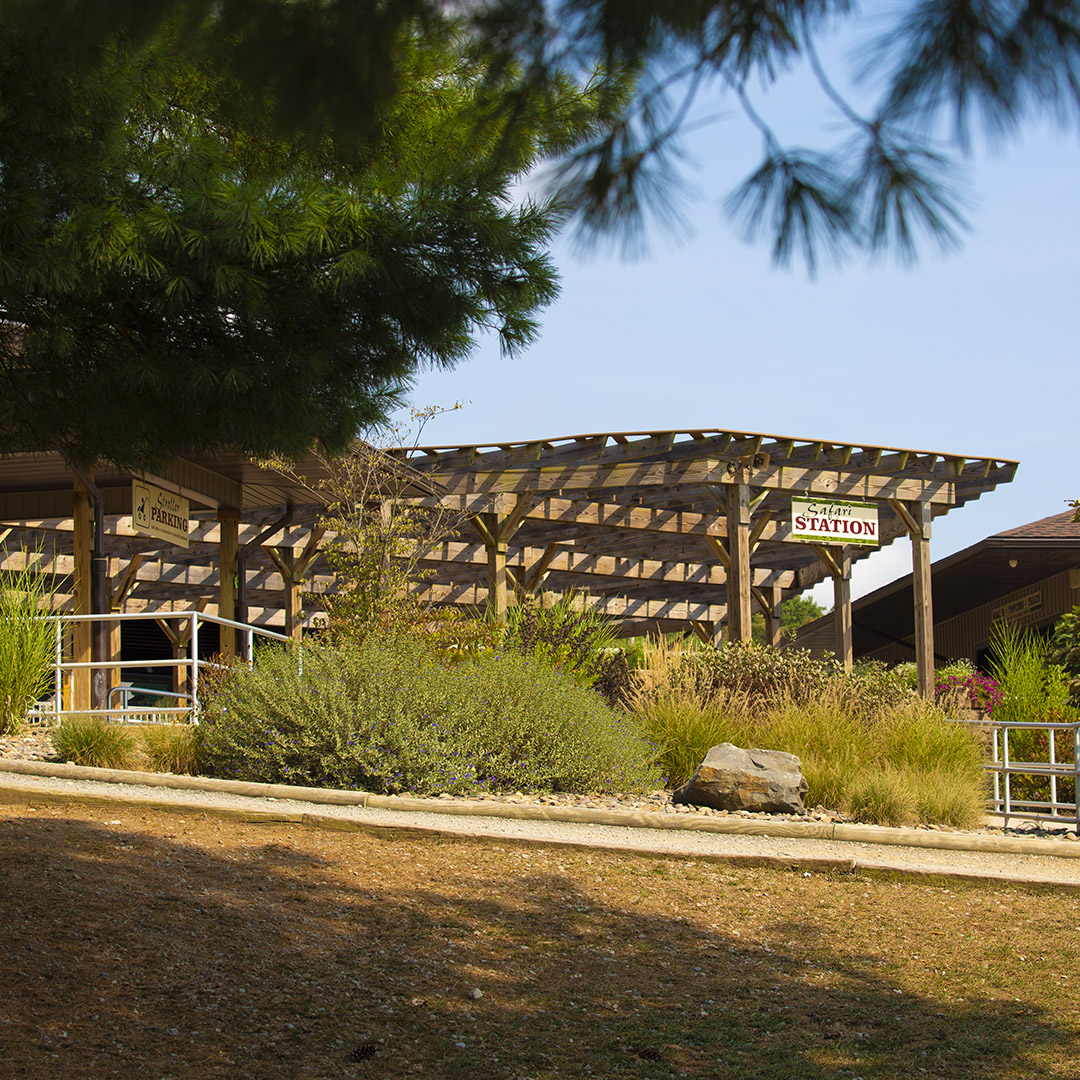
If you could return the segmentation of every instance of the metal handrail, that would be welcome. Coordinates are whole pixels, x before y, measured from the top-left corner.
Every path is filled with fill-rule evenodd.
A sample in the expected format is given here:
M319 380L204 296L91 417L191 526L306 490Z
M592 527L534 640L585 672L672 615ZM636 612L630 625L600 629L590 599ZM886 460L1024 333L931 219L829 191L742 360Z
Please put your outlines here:
M982 729L989 728L992 734L992 760L985 765L993 774L994 790L992 815L1002 817L1006 829L1010 818L1074 825L1080 835L1080 721L1002 721L991 718L983 722L959 721ZM1008 732L1017 730L1046 731L1048 736L1048 760L1035 762L1018 761L1011 758ZM1013 798L1011 780L1016 775L1049 778L1049 800ZM1072 761L1057 761L1059 732L1071 733ZM1062 801L1059 797L1058 780L1073 780L1073 801Z
M198 723L198 693L200 668L218 666L199 657L199 624L207 622L244 631L241 640L243 644L241 659L249 665L254 662L254 637L294 644L292 637L268 629L193 610L97 614L60 613L43 617L56 625L52 713L58 718L68 715L95 715L133 717L153 712L186 715L191 722ZM64 627L80 623L108 622L117 623L148 619L186 621L190 624L187 643L188 657L153 660L97 660L85 661L65 660L63 653ZM63 703L65 674L83 670L113 670L122 668L188 668L188 689L184 694L171 691L155 691L160 696L169 696L188 700L189 704L184 706L152 708L143 706L112 707L111 702L112 690L105 709L66 709ZM302 646L297 646L302 664Z

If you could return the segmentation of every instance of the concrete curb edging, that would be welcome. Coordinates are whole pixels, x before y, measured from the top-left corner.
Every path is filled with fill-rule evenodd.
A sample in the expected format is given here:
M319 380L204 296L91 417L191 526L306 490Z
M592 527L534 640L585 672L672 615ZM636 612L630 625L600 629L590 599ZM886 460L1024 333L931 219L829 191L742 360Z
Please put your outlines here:
M813 822L785 822L720 819L635 811L480 802L454 802L318 788L224 780L200 777L33 762L0 760L0 772L31 776L146 786L333 805L466 816L549 821L668 830L682 830L791 839L800 838L915 847L930 849L1080 858L1080 842L977 835L966 833L935 833L917 829Z
M932 881L948 880L1017 885L1080 893L1080 883L1041 880L1018 874L992 874L957 869L880 866L849 858L815 856L697 852L673 852L617 841L574 840L552 837L494 837L488 833L416 824L369 822L299 811L270 811L217 806L179 800L167 801L140 794L94 794L45 790L28 785L4 784L0 786L0 803L17 801L29 803L75 803L102 807L119 805L139 809L204 815L254 824L290 824L342 832L357 832L392 837L399 833L459 840L493 841L606 852L658 859L701 860L812 873L865 874L872 877L890 879L911 877Z

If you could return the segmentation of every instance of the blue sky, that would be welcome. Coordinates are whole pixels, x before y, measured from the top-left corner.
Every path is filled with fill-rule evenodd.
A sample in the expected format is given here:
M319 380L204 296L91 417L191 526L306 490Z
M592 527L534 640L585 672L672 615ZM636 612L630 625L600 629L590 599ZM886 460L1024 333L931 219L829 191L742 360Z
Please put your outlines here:
M541 338L519 359L501 359L496 342L482 341L473 358L450 373L426 373L417 381L415 404L470 402L466 409L435 419L424 432L424 443L481 443L601 431L706 428L754 431L1019 459L1017 479L934 524L933 557L940 558L995 532L1065 510L1064 499L1079 496L1077 334L1080 276L1080 141L1074 133L1036 125L995 153L978 152L970 161L972 230L960 251L943 257L928 246L914 268L858 261L808 277L804 269L775 270L766 245L746 246L720 211L723 196L758 163L758 137L735 117L697 132L688 143L697 198L689 205L693 234L681 244L657 235L650 255L628 262L615 255L580 259L565 240L554 251L562 276L562 297L544 314ZM763 103L785 133L828 141L835 120L796 77ZM852 589L858 596L910 570L910 547L900 541L857 566ZM816 596L831 603L827 584Z

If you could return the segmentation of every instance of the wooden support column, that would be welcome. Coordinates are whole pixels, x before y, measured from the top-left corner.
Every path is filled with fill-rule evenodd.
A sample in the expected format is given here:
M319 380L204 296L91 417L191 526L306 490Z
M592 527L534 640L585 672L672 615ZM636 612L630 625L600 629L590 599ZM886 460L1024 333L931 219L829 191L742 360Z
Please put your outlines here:
M218 613L223 618L235 620L237 612L236 580L237 570L239 510L222 506L218 513L220 525L220 536L218 565L219 573L219 596ZM227 663L237 656L237 633L235 628L220 626L220 654Z
M172 659L178 660L187 658L187 649L190 641L191 625L189 621L178 622L174 620L156 619L156 623L163 632L170 644L172 652ZM183 694L187 692L189 677L189 667L185 665L173 668L173 686L174 692ZM187 704L183 699L178 699L176 704Z
M727 548L730 559L730 567L727 585L729 640L748 643L752 638L751 603L750 542L750 494L749 487L742 478L744 470L740 470L736 480L727 486Z
M837 561L840 572L833 580L834 590L834 612L837 654L847 672L853 671L853 648L851 598L851 556L848 548L844 547L838 553Z
M915 641L918 689L919 695L931 701L935 693L935 676L930 545L931 527L931 506L928 501L912 505L913 516L918 526L918 533L912 532Z
M825 545L813 544L814 548L833 580L834 588L834 616L836 651L845 669L849 671L853 669L852 625L850 591L851 560L849 547L843 546L831 549Z
M73 488L74 583L71 613L81 615L91 614L91 573L93 524L90 495L83 483L75 476ZM92 678L90 669L79 669L71 673L72 690L71 707L76 710L86 710L92 708ZM91 660L92 638L91 623L82 622L72 625L72 661L84 663Z
M497 538L493 543L487 546L488 566L489 615L500 621L505 618L508 600L507 587L508 580L506 563L507 543Z
M302 588L303 572L299 567L295 551L289 548L282 550L283 559L282 574L284 581L285 619L284 633L295 641L299 641L302 635Z
M485 545L487 556L488 616L500 621L505 618L509 597L507 588L509 581L506 563L508 542L517 531L536 499L530 495L518 495L509 513L494 512L481 514L469 520Z
M311 531L301 553L297 556L294 548L263 548L282 575L285 587L285 606L286 634L296 641L302 640L302 586L319 554L319 545L325 533L324 527L316 526Z
M283 578L284 587L285 633L296 642L302 639L302 585L319 553L319 545L325 533L324 527L316 526L311 531L301 553L297 555L294 548L264 546L263 550Z
M890 499L889 504L905 526L911 538L913 571L914 629L918 693L925 698L932 701L935 691L934 644L930 550L932 507L929 501L907 503Z
M766 629L766 642L774 648L780 645L782 637L782 607L783 593L782 586L775 584L770 587L769 604L764 610Z
M135 553L122 573L113 574L114 565L111 569L108 586L108 600L110 612L121 612L137 581L137 573L144 560L143 553ZM120 661L122 648L121 623L112 621L109 625L109 659L114 662ZM122 670L118 667L108 668L108 690L110 702L112 699L112 691L122 681Z

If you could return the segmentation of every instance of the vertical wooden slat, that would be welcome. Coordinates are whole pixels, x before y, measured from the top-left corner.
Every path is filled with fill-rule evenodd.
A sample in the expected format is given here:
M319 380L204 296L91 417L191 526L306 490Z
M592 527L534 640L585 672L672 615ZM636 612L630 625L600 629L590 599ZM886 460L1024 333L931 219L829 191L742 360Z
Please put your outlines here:
M236 579L237 571L239 511L222 506L219 510L220 532L219 555L219 616L235 621L237 610ZM234 628L221 626L220 631L220 651L224 660L231 662L237 655L237 633Z
M834 611L837 655L846 671L853 670L853 651L851 597L851 561L850 548L844 547L837 552L835 559L840 573L833 577L834 593Z
M750 544L750 505L749 486L740 479L728 485L727 494L727 548L731 563L727 586L729 639L733 641L750 641L752 636L751 619L751 605Z
M92 514L89 492L76 476L73 482L73 512L74 580L72 607L73 614L84 615L91 613ZM89 668L72 672L72 709L89 710L92 705L92 676ZM83 663L91 661L92 628L89 622L74 623L72 634L72 660Z
M933 698L935 687L932 597L930 550L931 524L931 504L927 502L911 504L910 509L919 529L918 533L912 533L913 578L915 639L918 691L921 696L929 700Z

